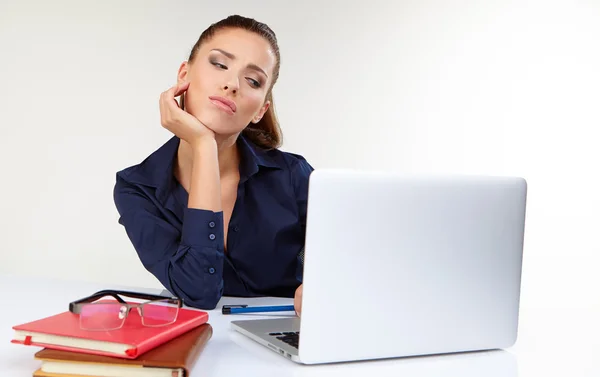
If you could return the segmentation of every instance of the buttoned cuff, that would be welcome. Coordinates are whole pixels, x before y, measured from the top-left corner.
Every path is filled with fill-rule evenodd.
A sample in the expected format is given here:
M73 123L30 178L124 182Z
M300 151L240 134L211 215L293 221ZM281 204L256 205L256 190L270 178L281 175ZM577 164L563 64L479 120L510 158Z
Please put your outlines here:
M205 210L190 208L186 208L184 212L184 217L182 233L182 243L194 247L204 247L215 248L222 251L224 246L223 212L214 212L209 210Z

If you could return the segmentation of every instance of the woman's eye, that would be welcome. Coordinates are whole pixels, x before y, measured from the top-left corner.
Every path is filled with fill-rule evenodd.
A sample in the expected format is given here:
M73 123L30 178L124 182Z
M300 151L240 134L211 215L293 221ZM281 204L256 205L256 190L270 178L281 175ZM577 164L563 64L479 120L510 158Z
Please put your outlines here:
M261 86L260 82L257 81L251 78L247 78L247 79L251 86L256 87L254 88L259 88Z
M224 65L217 62L212 62L210 63L217 67L221 69L226 69L228 68Z

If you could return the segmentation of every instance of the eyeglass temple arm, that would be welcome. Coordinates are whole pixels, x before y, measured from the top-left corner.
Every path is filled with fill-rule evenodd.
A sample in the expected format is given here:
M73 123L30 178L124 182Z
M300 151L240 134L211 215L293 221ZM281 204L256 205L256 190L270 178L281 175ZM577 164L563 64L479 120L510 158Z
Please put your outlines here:
M150 300L167 300L165 299L177 300L181 301L179 297L173 297L157 295L144 293L140 292L124 291L118 290L120 291L105 291L108 292L113 292L119 295L135 298Z
M95 293L91 295L75 301L69 304L69 311L75 314L80 314L82 306L86 304L94 301L98 299L106 296L110 296L116 299L120 303L125 303L125 301L119 296L117 291L109 290L103 290Z
M119 295L135 298L151 300L166 299L174 299L179 301L179 307L183 306L181 300L177 297L166 297L158 295L155 295L138 292L125 291L117 290L101 290L91 295L73 302L69 303L69 311L75 314L80 314L82 305L106 296L110 296L116 299L120 303L125 304L126 302Z

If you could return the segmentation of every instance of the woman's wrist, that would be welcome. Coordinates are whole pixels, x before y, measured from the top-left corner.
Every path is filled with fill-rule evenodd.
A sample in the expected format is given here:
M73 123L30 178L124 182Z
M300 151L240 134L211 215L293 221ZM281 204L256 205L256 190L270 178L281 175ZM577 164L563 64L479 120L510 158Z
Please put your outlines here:
M207 135L205 136L201 136L195 139L190 145L192 147L192 151L196 154L208 149L217 147L216 142L216 138L215 140L214 135Z

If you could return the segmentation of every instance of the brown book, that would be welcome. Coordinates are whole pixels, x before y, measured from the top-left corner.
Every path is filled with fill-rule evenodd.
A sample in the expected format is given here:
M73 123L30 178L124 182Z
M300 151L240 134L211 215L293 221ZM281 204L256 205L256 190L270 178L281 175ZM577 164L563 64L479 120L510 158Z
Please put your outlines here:
M114 376L149 377L188 377L191 370L208 341L212 336L212 328L209 323L205 323L152 350L145 353L134 359L128 359L49 349L43 349L35 354L35 358L42 361L42 366L32 375L36 377L74 377L95 376L110 377Z

